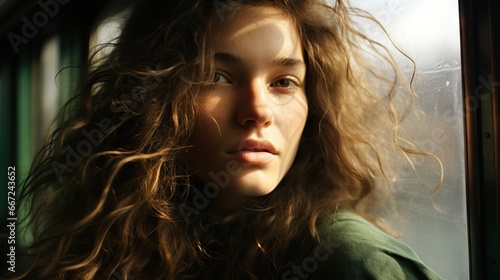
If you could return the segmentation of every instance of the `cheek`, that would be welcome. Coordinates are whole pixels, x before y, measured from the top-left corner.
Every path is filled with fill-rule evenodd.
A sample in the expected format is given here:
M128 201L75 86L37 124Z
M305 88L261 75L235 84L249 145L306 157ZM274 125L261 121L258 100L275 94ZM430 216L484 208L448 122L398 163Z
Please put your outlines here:
M294 160L299 146L301 137L304 129L308 113L308 107L305 98L296 100L287 104L286 108L281 108L280 113L279 122L280 131L286 146L283 160L283 164L281 168L281 173L284 174L288 171Z
M306 121L308 113L308 109L307 102L304 97L293 101L284 106L277 111L277 116L276 121L279 122L279 125L284 136L286 136L289 141L299 140L302 134Z
M201 99L197 104L198 108L197 119L197 126L195 130L194 134L199 135L199 138L203 138L207 141L207 138L215 138L220 139L222 130L221 132L222 127L226 125L230 115L230 111L229 110L230 106L227 101L223 101L223 99L215 97L217 98L209 98Z
M234 108L234 100L229 96L222 97L222 96L216 94L212 94L200 99L197 103L199 110L199 115L200 121L205 124L208 122L213 124L215 119L218 122L223 122L231 116L232 111Z

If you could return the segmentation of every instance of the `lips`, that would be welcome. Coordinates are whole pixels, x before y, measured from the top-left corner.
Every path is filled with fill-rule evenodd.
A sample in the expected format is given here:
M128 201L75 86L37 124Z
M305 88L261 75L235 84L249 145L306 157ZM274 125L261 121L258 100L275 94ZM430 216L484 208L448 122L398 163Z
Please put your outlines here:
M240 143L240 144L236 150L237 151L246 151L263 152L267 152L272 154L276 154L276 151L272 144L265 140L259 140L247 139Z
M277 152L273 145L269 142L265 140L260 140L248 139L243 141L235 148L229 151L229 154L233 156L237 160L247 163L260 165L264 165L269 163L277 156Z

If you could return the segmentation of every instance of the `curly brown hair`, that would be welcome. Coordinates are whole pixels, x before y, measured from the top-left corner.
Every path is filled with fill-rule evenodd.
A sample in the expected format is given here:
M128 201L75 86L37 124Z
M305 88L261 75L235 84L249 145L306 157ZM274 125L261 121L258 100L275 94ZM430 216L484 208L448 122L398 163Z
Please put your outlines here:
M376 223L372 211L390 199L389 180L395 176L398 161L408 154L422 154L398 136L397 130L411 104L412 91L406 89L392 57L385 47L367 37L352 20L353 15L369 18L368 14L350 7L348 1L338 0L332 5L318 0L194 0L172 1L148 0L137 3L111 53L98 63L90 61L77 95L60 112L67 119L56 128L46 146L41 150L23 187L23 202L28 210L28 227L34 240L25 253L31 264L20 278L28 276L46 279L110 279L118 273L125 279L181 279L200 276L201 271L223 265L226 279L263 278L273 271L282 271L313 244L319 242L321 222L338 208L349 208ZM192 179L182 160L197 119L196 97L212 82L215 70L211 40L221 26L249 6L268 6L280 9L295 23L301 37L307 67L306 86L309 114L295 161L276 189L268 195L250 200L238 222L230 224L232 234L221 248L217 240L220 229L210 224L202 213L186 221L181 212L181 205L189 205L193 192ZM364 56L367 48L392 67L389 75L379 72L379 65ZM395 96L398 92L406 93L400 105Z

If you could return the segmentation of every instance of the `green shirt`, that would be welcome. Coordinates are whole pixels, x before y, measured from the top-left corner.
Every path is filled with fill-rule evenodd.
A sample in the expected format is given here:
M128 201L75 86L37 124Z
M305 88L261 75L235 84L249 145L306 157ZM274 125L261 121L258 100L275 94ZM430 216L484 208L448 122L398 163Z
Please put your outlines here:
M381 230L360 216L348 210L340 210L334 215L335 221L327 230L323 237L321 244L306 258L300 264L296 264L282 275L282 280L317 279L381 279L386 280L399 279L441 279L438 275L423 263L411 248Z

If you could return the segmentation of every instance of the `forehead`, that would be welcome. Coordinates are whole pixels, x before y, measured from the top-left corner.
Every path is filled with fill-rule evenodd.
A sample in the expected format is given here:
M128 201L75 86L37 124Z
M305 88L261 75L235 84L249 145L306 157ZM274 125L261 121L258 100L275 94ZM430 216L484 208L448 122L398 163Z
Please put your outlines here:
M217 35L214 39L214 46L217 51L229 52L235 48L241 51L249 51L253 48L265 48L269 51L278 53L282 52L296 52L301 47L299 33L295 23L284 11L277 8L265 6L243 7L234 12L222 22ZM289 54L283 53L284 56Z
M241 29L250 28L252 24L257 24L268 23L266 24L278 23L284 21L290 22L292 25L292 17L282 9L276 7L260 5L255 6L243 6L237 7L228 13L226 17L220 18L220 29L226 31L233 29Z

